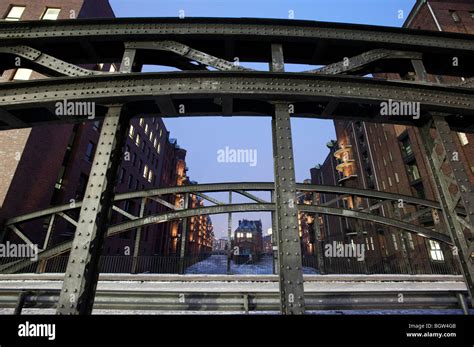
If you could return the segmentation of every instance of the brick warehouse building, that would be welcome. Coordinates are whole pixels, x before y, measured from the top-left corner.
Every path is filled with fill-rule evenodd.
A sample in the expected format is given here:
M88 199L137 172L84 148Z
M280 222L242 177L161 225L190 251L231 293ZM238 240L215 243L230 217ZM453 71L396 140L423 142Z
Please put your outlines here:
M330 150L328 157L324 163L311 170L312 183L317 184L334 184L349 187L377 190L419 197L431 200L437 200L434 183L425 157L418 128L395 125L359 122L335 121L337 139L335 148ZM321 221L321 228L327 241L357 242L359 236L366 245L367 255L373 259L387 259L401 263L413 271L419 271L434 266L448 271L457 267L449 246L395 229L342 218L326 218ZM474 34L474 2L470 0L432 1L418 0L405 22L404 27L418 29L467 33ZM371 212L390 217L395 217L399 214L413 217L419 225L446 233L443 222L443 216L434 212L418 216L415 209L408 206L400 210L397 206L385 205ZM463 162L472 182L474 178L474 135L453 132L452 137L456 144L459 154L459 160ZM354 201L349 197L343 201L346 207L353 209L365 209L372 201L365 199ZM448 76L428 76L429 81L436 83L457 83L461 80ZM414 73L410 72L404 76L394 74L382 76L392 79L415 79ZM330 201L333 197L326 195L321 197L323 201Z
M0 153L2 160L0 171L0 225L8 218L57 205L79 201L83 197L100 131L100 121L73 125L55 125L0 132ZM169 134L161 118L137 118L132 119L124 149L124 159L120 168L116 193L187 184L185 156L187 152L178 146L177 141L169 138ZM4 1L0 5L0 15L3 20L47 20L81 18L115 17L108 0L23 0L10 3ZM170 222L143 227L139 254L145 256L179 254L181 231L180 222ZM212 221L206 216L202 216L195 227L203 230L188 240L190 256L197 252L210 252L209 240L212 236ZM108 238L104 246L103 255L125 255L128 248L133 250L135 234L134 230ZM50 246L71 239L75 229L73 225L61 219L54 226ZM34 242L42 244L49 220L31 222L21 230ZM13 83L17 80L24 80L45 77L35 72L21 67L17 70L3 71L2 82ZM125 201L116 206L122 210L135 215L139 214L140 201ZM164 206L153 201L147 201L145 214L154 214L167 210ZM118 63L92 66L86 68L113 72L119 68ZM127 219L115 211L112 215L112 223ZM4 238L21 242L13 233L5 232ZM194 242L202 243L203 247L193 247ZM179 198L169 203L179 204Z

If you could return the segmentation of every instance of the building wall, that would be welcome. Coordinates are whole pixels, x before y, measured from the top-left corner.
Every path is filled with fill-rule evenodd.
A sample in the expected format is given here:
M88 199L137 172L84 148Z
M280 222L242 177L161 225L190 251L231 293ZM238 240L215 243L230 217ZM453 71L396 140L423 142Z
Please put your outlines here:
M350 158L355 160L353 167L354 177L343 172L348 178L339 184L345 186L379 190L404 195L418 196L430 200L437 200L434 183L422 146L420 134L417 128L386 124L340 121L335 121L338 146L340 149L350 143L351 151ZM354 230L363 229L365 235L373 238L378 250L374 254L381 257L405 259L410 258L414 267L421 267L430 262L430 253L427 239L398 230L355 221L351 221L342 228L347 235L354 234ZM474 33L474 3L470 1L428 1L442 30L469 33ZM439 30L426 2L418 1L409 17L405 26L412 28L430 30ZM468 145L462 145L458 134L453 132L452 137L458 147L460 159L463 163L473 183L474 135L466 134ZM446 233L442 217L435 213L417 218L416 223L430 229ZM405 206L401 209L393 204L384 204L381 208L372 212L391 218L395 218L398 214L407 215L416 212L413 207ZM429 76L430 82L449 83L460 82L457 78L446 76ZM370 199L362 199L358 202L352 202L350 208L364 208L373 203ZM415 79L412 73L406 76L401 76L394 74L376 76L393 79ZM452 262L452 255L448 245L441 244L446 262ZM403 141L410 143L412 152L408 157L403 149ZM410 174L414 164L417 168L418 175ZM459 17L459 23L454 20L452 10Z
M0 225L8 218L65 203L73 203L82 199L91 167L91 161L97 145L101 126L100 122L89 122L84 124L43 126L30 129L6 131L0 132L0 155L2 155L2 165L0 169ZM140 118L138 114L130 123L133 128L133 135L129 131L124 149L124 155L116 188L116 193L180 185L187 183L185 157L187 152L178 146L176 140L170 139L168 131L160 118ZM108 0L21 0L10 3L5 1L0 4L0 15L6 17L12 5L26 7L20 20L39 20L47 7L62 8L58 19L83 18L115 17ZM175 224L168 222L143 227L139 255L172 255L177 254L180 223ZM103 251L103 255L127 255L133 252L136 231L132 230L107 239ZM212 222L207 216L202 216L196 225L198 235L196 253L211 248ZM50 245L60 243L71 238L75 230L74 226L58 218ZM24 233L36 242L41 242L45 234L45 221L36 221L24 226ZM139 214L141 200L117 203L118 207L134 215ZM158 214L169 209L156 202L148 200L144 215ZM11 83L16 70L3 72L3 82ZM118 223L128 219L114 210L111 222ZM154 173L150 183L144 175L145 164ZM86 67L109 71L111 64L99 65ZM34 72L30 78L46 78ZM172 204L176 203L173 197L164 197ZM136 144L137 136L140 136L140 146ZM10 233L8 237L16 241L15 236ZM70 217L77 217L77 212ZM92 147L92 153L87 152Z

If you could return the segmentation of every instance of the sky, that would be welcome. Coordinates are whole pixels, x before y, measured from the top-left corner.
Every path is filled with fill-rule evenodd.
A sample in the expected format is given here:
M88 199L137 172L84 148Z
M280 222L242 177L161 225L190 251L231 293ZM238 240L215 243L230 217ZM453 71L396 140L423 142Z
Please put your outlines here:
M201 183L234 182L273 182L273 162L270 117L204 117L188 118L168 118L164 120L171 138L176 138L179 145L187 150L186 158L190 179ZM117 17L177 17L184 12L185 17L243 17L288 19L291 14L294 19L401 27L416 1L412 0L109 0ZM326 145L329 141L336 138L332 120L320 120L292 118L291 124L292 128L296 179L298 183L310 177L309 169L324 161L328 153ZM256 161L251 163L224 163L219 161L219 152L227 149L251 150L256 156ZM239 219L262 219L264 234L271 225L270 213L246 213L233 215L233 231L237 227ZM227 235L227 215L213 215L212 219L215 233L217 238ZM302 71L307 67L289 66L286 71ZM229 198L225 194L208 194L223 201ZM262 69L262 64L250 64L251 68ZM160 68L148 67L144 71L160 71ZM233 199L244 202L248 200Z

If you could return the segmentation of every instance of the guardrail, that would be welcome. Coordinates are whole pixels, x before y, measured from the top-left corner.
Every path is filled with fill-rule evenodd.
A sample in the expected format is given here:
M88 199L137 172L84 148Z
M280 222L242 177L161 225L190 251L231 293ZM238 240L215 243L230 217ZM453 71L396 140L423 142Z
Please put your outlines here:
M169 311L229 311L245 313L267 311L278 313L280 309L280 294L275 292L228 292L222 293L170 292L108 291L98 290L94 305L94 310ZM440 290L431 292L403 292L403 302L400 302L400 293L391 291L349 292L314 292L305 294L305 305L307 311L316 310L378 310L397 309L401 310L422 309L462 309L467 314L467 306L465 300L466 292L458 291L444 291ZM21 314L23 308L55 309L58 301L60 290L28 290L24 291L0 289L0 308L15 308L15 314Z

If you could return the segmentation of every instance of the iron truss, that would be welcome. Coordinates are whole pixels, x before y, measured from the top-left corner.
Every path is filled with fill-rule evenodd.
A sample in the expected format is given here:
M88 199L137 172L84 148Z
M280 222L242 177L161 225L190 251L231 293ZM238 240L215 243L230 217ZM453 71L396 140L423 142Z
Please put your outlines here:
M113 210L125 217L126 221L114 225L110 225L107 231L108 237L127 231L150 225L202 215L260 211L265 212L275 211L275 204L260 197L254 192L271 192L274 188L274 183L219 183L163 188L119 194L115 195ZM349 218L355 218L404 230L428 238L453 245L449 236L414 224L410 213L400 214L395 218L384 217L370 213L374 209L368 208L363 211L356 211L349 209L330 207L328 203L320 205L295 204L298 212L314 213L332 215ZM50 222L44 236L43 248L39 255L38 260L45 260L71 250L72 241L49 248L46 247L55 223L60 217L75 226L79 225L77 218L73 217L74 213L82 208L83 202L78 200L72 208L70 204L54 207L9 219L4 226L10 230L27 243L33 243L22 231L22 225L35 220L48 218ZM334 186L325 186L301 184L296 184L296 190L298 194L312 193L324 193L337 195L337 199L329 203L332 205L348 196L370 198L374 206L378 207L398 201L402 199L407 206L417 206L417 213L431 214L433 210L442 210L438 202L390 193ZM165 212L153 215L134 215L120 208L119 203L129 200L145 202L152 201L160 203L169 210ZM179 208L168 203L166 198L170 196L183 196L188 194L199 196L208 202L209 206L197 208ZM229 204L216 200L205 193L230 192L247 198L250 202ZM31 264L28 260L0 266L0 271L4 273L13 273ZM464 219L466 214L463 209L458 209L454 212Z
M278 249L281 313L300 314L305 309L297 225L297 213L329 214L381 223L453 245L457 249L470 296L473 300L472 225L473 189L460 165L449 160L453 148L449 130L474 132L474 92L472 88L474 49L474 38L469 35L367 26L287 20L237 19L118 19L0 23L0 69L29 68L50 77L42 80L0 84L0 129L13 129L49 123L85 122L89 115L59 115L55 108L57 101L95 102L97 119L104 119L104 124L86 193L77 219L70 217L68 208L57 207L7 221L7 226L26 242L31 242L18 224L40 216L51 216L41 260L70 250L69 261L59 299L58 313L82 314L91 313L98 275L98 259L105 237L130 229L140 230L144 225L191 217L197 214L228 213L246 211L272 211ZM266 201L248 192L254 188L246 184L240 187L223 184L220 191L234 192L245 196L253 202L242 204L222 203L204 194L205 187L179 187L167 194L184 194L184 200L189 199L189 194L198 194L215 205L195 209L175 208L160 197L165 192L135 192L142 203L140 216L132 216L114 204L114 187L121 158L117 155L123 144L124 131L131 117L138 114L167 117L211 115L271 115L276 182L260 189L272 193L272 201ZM392 219L371 214L372 208L362 211L347 210L321 205L294 205L298 192L310 189L309 193L340 188L302 187L295 183L290 120L292 116L320 118L333 118L422 126L430 166L434 174L441 204L381 193L339 190L334 193L364 196L374 194L380 205L396 198L422 207L421 214L436 209L442 210L449 235L435 232L413 224L414 215ZM421 104L421 117L380 116L380 103L389 100ZM76 227L74 241L50 248L46 247L56 217L64 218ZM427 74L463 77L465 81L447 86L428 83ZM145 216L143 207L151 197L171 210L155 216ZM183 72L140 74L145 64L173 66ZM432 151L430 132L433 124L442 139L435 141L445 154L443 158ZM113 73L85 69L100 63L116 63L121 69ZM296 73L285 72L285 63L314 65L314 69ZM363 77L375 73L396 73L405 81L392 81ZM270 65L269 71L254 71L239 64L246 62L264 62ZM128 217L129 221L108 227L112 209ZM4 267L5 272L21 268L22 261ZM444 165L451 170L449 175L439 168Z

